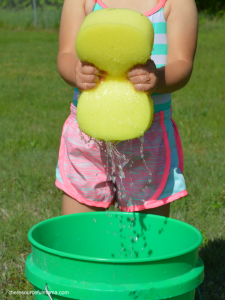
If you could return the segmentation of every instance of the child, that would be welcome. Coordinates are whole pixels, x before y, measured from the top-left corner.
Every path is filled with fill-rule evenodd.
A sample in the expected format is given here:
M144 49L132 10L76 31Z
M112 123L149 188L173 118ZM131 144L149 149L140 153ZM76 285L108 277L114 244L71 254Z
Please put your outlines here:
M183 173L183 165L182 148L176 124L171 118L171 93L185 86L190 79L196 47L198 19L194 0L64 0L59 37L58 71L63 78L70 86L75 87L73 104L71 106L71 114L64 125L61 141L58 166L56 172L56 186L64 191L62 210L64 214L105 210L112 204L118 203L120 210L125 211L134 211L169 216L170 202L187 195ZM143 159L140 152L141 144L141 139L120 142L116 147L119 152L132 157L132 161L125 165L123 169L125 176L122 183L119 177L119 170L116 168L115 180L109 180L106 169L107 159L105 152L93 140L86 144L80 133L76 118L76 105L80 91L94 88L100 80L104 80L105 72L88 63L81 62L76 56L75 43L79 29L86 16L94 10L108 8L128 8L145 14L153 23L155 34L154 44L151 59L144 65L138 65L128 71L128 77L136 90L149 92L154 103L154 119L151 127L144 135Z

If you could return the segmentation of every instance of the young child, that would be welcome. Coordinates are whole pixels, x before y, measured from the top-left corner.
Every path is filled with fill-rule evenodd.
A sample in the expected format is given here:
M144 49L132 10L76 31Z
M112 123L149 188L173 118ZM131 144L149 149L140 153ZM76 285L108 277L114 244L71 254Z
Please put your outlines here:
M64 191L62 210L64 214L105 210L116 201L121 211L134 211L169 216L170 202L187 195L183 172L183 161L182 148L177 127L171 116L171 93L185 86L190 78L192 71L197 39L198 16L194 0L65 0L62 13L59 39L58 70L63 79L70 85L75 88L73 104L71 104L71 114L64 125L62 135L59 156L59 160L56 172L56 186ZM94 88L100 80L104 80L105 72L88 63L81 62L77 57L75 50L75 41L80 27L86 16L93 11L106 8L125 8L135 10L144 14L150 19L153 25L155 34L153 50L151 58L145 65L138 65L128 71L128 77L136 90L149 92L154 103L154 119L151 127L144 135L143 159L140 152L141 144L141 139L120 142L116 147L118 151L132 157L132 161L125 165L123 169L125 176L121 185L118 168L116 169L115 180L108 180L106 168L107 158L105 153L93 140L86 144L80 133L76 118L76 106L80 91ZM122 188L124 193L117 192Z

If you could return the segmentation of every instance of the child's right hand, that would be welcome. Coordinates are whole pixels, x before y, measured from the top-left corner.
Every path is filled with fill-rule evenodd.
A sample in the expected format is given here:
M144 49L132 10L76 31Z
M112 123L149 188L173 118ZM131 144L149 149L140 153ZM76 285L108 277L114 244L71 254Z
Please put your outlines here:
M94 88L97 84L98 82L103 81L106 75L106 72L102 71L98 69L92 64L83 62L79 60L78 60L76 65L75 68L75 80L77 87L80 91L87 90Z

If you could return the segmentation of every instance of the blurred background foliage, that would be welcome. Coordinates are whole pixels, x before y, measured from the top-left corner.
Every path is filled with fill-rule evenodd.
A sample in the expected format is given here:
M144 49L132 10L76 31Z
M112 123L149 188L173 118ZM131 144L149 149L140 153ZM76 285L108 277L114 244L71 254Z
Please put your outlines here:
M210 15L216 15L221 16L219 15L224 15L225 11L225 1L223 0L196 0L196 4L199 12L203 12Z
M61 12L64 0L0 0L0 29L21 30L31 30L35 29L46 30L54 30L58 31L60 24ZM195 0L198 9L199 15L199 24L204 23L208 19L225 19L225 0ZM33 1L36 1L36 11L33 10Z
M33 1L31 0L1 0L0 3L0 8L7 9L18 9L27 8L31 8L33 4ZM53 8L57 8L55 9L62 7L64 1L62 0L36 0L36 3L37 7L44 8L50 6Z
M199 12L203 12L207 14L214 15L223 15L225 11L225 1L223 0L196 0L196 4ZM32 0L1 0L0 3L0 8L7 9L20 9L25 8L32 7ZM57 9L62 7L63 1L64 0L36 0L37 6L37 7L42 8L44 8L50 6Z

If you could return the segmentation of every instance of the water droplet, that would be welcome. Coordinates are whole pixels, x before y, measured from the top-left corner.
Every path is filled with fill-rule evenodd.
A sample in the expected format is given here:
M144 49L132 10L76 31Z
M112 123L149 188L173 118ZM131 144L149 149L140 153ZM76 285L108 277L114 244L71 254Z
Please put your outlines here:
M133 239L134 243L136 243L138 239L139 238L135 237Z
M94 219L93 219L95 223L96 221L95 217Z

